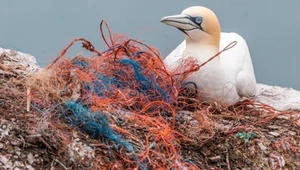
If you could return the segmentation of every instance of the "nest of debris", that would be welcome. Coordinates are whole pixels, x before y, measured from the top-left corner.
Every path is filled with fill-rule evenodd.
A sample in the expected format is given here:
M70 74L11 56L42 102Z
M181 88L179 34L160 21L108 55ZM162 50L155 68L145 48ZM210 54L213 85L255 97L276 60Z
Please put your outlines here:
M96 50L89 41L82 38L74 39L48 67L34 72L30 75L13 72L11 65L0 64L0 149L0 168L54 169L188 169L300 169L300 142L299 113L291 111L287 112L280 112L266 105L248 100L240 102L233 106L226 107L213 102L209 103L199 101L194 98L197 91L192 83L183 83L186 76L201 68L195 61L183 62L183 66L175 72L168 72L162 61L158 50L137 41L109 32L109 40L105 37L102 29L105 22L101 22L100 27L102 36L108 48L103 52ZM93 56L84 56L80 55L70 59L65 56L66 51L77 41L82 41L83 47L92 52Z

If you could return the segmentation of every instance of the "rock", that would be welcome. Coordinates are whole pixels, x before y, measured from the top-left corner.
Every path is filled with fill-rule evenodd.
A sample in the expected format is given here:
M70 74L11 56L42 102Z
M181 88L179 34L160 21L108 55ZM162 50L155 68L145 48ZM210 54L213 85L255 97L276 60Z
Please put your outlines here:
M216 162L222 159L220 155L217 156L211 157L210 156L209 160L215 162Z
M32 153L29 153L27 156L27 160L29 164L33 164L35 160L34 161L34 157Z
M15 161L13 166L16 167L15 169L19 167L24 167L24 164L20 161Z
M0 143L0 149L3 149L5 147L3 143Z
M296 132L292 131L288 131L288 134L292 136L295 136L296 134Z
M273 135L271 136L277 137L281 135L279 133L274 131L270 131L270 132L267 133L271 135Z
M68 152L70 156L71 160L72 161L74 162L79 160L82 161L85 159L90 159L94 157L95 156L95 152L94 151L91 147L87 145L82 143L79 139L73 139L72 143L70 144L68 148Z
M259 147L262 151L266 151L267 149L267 148L263 143L259 142L258 145Z
M0 168L8 168L12 167L13 164L11 160L10 161L10 156L8 155L0 155Z
M32 165L27 165L26 163L26 168L29 170L34 170L36 169L31 166Z
M278 110L282 111L293 110L300 111L300 91L297 91L291 88L285 88L277 86L270 86L262 84L257 84L257 86L258 92L257 92L255 100L257 101L271 106Z
M19 151L14 152L16 153L16 155L20 156L21 154L21 152Z
M11 129L11 127L7 122L7 121L1 119L0 122L0 140L10 135L9 134L9 133Z
M0 76L1 74L8 75L27 75L40 69L35 58L31 55L19 52L13 50L0 48Z
M273 125L269 125L268 128L273 129L280 129L281 127Z

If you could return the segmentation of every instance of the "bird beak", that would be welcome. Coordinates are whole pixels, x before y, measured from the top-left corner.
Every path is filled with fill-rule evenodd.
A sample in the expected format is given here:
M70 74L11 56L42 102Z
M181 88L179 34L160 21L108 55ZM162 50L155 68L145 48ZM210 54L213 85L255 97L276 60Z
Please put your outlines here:
M163 17L161 20L161 22L167 25L175 27L184 32L187 31L200 28L199 27L199 26L194 23L192 17L188 16L190 15L181 14L179 15L175 15Z

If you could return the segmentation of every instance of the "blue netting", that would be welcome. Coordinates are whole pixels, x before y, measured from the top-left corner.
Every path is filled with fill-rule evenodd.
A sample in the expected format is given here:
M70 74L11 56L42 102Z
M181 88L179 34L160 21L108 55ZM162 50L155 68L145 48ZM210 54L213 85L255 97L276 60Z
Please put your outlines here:
M79 103L73 102L65 102L66 106L68 110L72 113L71 115L67 115L66 119L69 120L69 123L74 126L77 127L83 131L88 134L93 138L98 139L96 138L106 139L110 140L119 145L125 148L134 155L135 160L138 161L134 150L132 145L128 142L127 142L114 132L109 125L109 122L107 118L102 112L94 113L89 111L89 109L83 106Z

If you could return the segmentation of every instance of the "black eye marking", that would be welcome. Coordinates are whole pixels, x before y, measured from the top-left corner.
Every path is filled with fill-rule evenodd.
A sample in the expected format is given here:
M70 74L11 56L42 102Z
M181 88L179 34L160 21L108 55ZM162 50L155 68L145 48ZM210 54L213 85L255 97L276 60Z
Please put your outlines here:
M199 27L199 29L203 31L203 29L201 25L203 21L203 18L200 16L195 17L189 16L189 19Z

